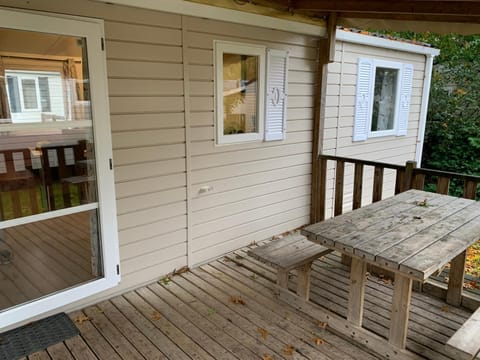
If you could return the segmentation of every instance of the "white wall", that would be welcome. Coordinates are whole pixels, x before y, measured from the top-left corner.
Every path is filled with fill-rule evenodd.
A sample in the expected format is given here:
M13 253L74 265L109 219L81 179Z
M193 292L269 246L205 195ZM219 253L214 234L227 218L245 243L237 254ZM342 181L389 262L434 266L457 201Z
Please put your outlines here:
M415 154L420 121L420 111L422 100L423 83L426 59L424 55L405 52L397 50L385 49L341 41L336 42L335 62L328 65L328 69L324 131L322 142L322 154L332 155L404 165L406 161L415 160ZM357 65L359 57L365 57L413 64L414 69L413 86L408 127L408 132L406 136L390 136L370 138L365 141L353 142L354 111L357 77ZM345 180L344 211L350 210L352 206L353 186L353 166L347 165L345 169ZM364 173L363 196L362 203L367 204L371 202L373 179L373 168L366 166ZM333 207L334 173L335 169L333 163L329 162L328 170L327 199L327 216L331 216ZM385 170L384 179L383 198L394 194L395 175L393 171Z
M310 201L313 101L317 52L317 39L289 33L231 24L217 21L189 17L184 19L189 79L191 139L191 206L191 264L203 262L239 247L258 241L309 223ZM290 51L289 69L287 130L286 141L258 142L217 146L214 137L214 125L213 40L223 40L265 45L270 48ZM207 193L199 194L201 186L211 186L213 190Z
M314 85L317 55L315 38L271 30L87 1L59 0L34 0L20 4L13 0L0 0L1 5L100 18L105 20L106 51L118 216L122 279L120 286L110 291L74 304L67 309L77 308L114 294L151 282L189 263L194 264L255 241L264 239L307 223L309 218ZM258 43L274 48L291 50L287 138L285 142L254 143L220 146L214 145L213 39ZM198 194L199 188L205 184L213 186L213 191L203 195ZM188 238L192 248L186 249Z

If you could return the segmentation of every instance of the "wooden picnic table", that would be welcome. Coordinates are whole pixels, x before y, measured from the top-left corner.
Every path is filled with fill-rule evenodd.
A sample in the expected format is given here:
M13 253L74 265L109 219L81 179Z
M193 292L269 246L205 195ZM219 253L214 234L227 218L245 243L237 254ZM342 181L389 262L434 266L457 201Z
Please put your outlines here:
M412 280L424 281L430 276L451 261L447 297L447 302L456 306L460 305L461 300L467 248L480 238L480 203L472 200L416 190L410 190L328 220L311 225L302 230L302 234L313 241L352 257L347 321L361 327L362 321L367 262L395 273L389 340L391 344L400 348L405 348L412 284Z

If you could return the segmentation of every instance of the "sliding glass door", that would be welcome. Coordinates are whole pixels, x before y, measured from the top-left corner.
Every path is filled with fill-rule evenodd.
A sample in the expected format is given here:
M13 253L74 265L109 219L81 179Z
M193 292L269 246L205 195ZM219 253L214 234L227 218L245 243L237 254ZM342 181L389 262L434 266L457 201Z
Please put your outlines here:
M43 310L34 303L43 303L43 309L53 308L82 297L76 289L83 287L84 296L111 286L118 281L118 246L114 208L113 177L111 166L111 148L105 80L105 69L101 45L101 24L93 25L79 21L37 14L17 13L17 21L13 27L5 26L4 20L0 23L0 65L0 327L27 316L13 310L28 306L37 313ZM0 18L8 15L9 11L1 11ZM65 22L70 25L66 34Z

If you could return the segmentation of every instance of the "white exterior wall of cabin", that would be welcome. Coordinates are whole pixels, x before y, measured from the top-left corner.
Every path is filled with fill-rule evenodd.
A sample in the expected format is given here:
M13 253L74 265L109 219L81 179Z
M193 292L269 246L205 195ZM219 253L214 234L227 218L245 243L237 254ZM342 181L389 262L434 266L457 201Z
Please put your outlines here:
M66 312L156 280L175 269L202 262L231 250L303 225L309 222L314 88L316 76L317 38L241 25L88 1L59 0L19 2L15 0L0 0L1 6L100 18L105 21L106 51L110 104L122 278L121 284L111 290L59 309ZM262 44L272 48L290 50L288 117L286 140L217 146L214 140L213 39ZM206 185L211 186L213 191L200 195L199 188Z
M328 65L328 69L325 116L321 153L327 155L331 155L403 165L408 161L416 159L417 146L422 146L417 142L421 125L421 110L422 102L429 99L423 99L424 81L425 75L426 56L422 54L336 40L335 61ZM367 58L412 64L414 68L413 85L408 124L408 131L406 136L388 136L369 138L365 141L353 141L354 116L358 62L358 58ZM346 163L345 170L344 193L344 212L352 209L353 195L353 165ZM327 205L326 214L327 218L333 216L334 196L334 185L335 168L333 162L328 163ZM372 202L373 167L365 167L362 197L362 205L368 204ZM395 174L393 170L385 169L383 191L383 198L394 195L395 179Z
M191 211L190 216L191 264L203 262L239 247L309 223L312 137L315 75L317 51L317 40L313 38L282 32L189 17L184 19L187 60L189 64L189 86L191 141L189 152L191 156ZM289 70L287 132L285 141L257 142L216 146L214 124L213 39L264 45L271 48L290 51ZM200 187L211 187L211 191L201 194Z

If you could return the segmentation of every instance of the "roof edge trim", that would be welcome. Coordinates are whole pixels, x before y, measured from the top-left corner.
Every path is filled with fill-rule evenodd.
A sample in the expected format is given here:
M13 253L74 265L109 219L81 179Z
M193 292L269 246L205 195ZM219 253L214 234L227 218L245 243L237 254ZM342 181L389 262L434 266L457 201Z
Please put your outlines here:
M350 32L339 29L337 29L336 35L336 39L340 41L372 46L401 51L426 55L436 56L440 54L440 50L435 48L431 47L404 42L398 40L394 40L376 37L374 36Z
M326 37L326 31L325 27L278 18L235 10L181 0L108 0L104 1L100 0L94 0L98 2L155 10L182 15L205 18L265 28L318 37Z

